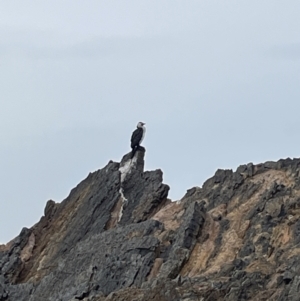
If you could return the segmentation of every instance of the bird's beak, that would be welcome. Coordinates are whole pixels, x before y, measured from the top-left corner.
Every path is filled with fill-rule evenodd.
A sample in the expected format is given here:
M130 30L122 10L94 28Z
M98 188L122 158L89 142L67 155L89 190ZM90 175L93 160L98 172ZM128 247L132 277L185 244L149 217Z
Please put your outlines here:
M145 125L147 123L142 123L142 125Z

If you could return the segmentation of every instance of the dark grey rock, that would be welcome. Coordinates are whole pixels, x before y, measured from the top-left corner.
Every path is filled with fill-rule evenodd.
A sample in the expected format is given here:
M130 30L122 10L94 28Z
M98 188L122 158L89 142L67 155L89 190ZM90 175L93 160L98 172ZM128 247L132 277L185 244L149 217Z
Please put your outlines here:
M287 300L292 301L297 301L299 300L300 292L300 276L296 276L291 284L290 288L288 292L288 296Z
M56 205L54 201L53 200L49 200L46 204L46 206L44 210L44 214L48 219L52 218L52 217L55 213L56 209Z
M2 301L7 300L8 296L8 291L7 293L5 282L5 278L2 276L0 276L0 301Z

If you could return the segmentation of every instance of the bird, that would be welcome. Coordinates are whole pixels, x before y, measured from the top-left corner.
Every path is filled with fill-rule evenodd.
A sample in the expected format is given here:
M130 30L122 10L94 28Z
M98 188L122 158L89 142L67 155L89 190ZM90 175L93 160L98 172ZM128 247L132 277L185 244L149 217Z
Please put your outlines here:
M137 125L137 129L133 131L131 138L131 146L132 150L131 155L131 159L134 157L135 153L140 147L140 145L143 140L145 135L146 129L144 125L146 124L142 122L139 122Z

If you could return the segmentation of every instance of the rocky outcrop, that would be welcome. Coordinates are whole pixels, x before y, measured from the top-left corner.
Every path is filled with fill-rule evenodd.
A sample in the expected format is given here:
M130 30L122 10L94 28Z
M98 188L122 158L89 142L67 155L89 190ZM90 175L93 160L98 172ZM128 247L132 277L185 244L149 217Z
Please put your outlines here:
M0 300L19 301L62 301L155 300L159 301L196 300L300 300L300 159L288 159L256 165L250 164L241 166L234 172L230 170L218 170L213 177L206 181L202 188L196 187L189 190L179 202L172 202L167 198L169 187L162 183L162 170L144 171L144 150L140 149L132 161L129 154L124 156L120 163L110 161L104 168L91 174L76 187L64 201L57 203L51 200L47 202L44 216L30 229L24 228L20 235L6 245L0 246Z

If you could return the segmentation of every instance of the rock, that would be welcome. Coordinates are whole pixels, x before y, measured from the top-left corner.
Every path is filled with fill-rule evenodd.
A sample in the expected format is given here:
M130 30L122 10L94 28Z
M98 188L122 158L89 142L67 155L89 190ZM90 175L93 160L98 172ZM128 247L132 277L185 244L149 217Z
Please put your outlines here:
M173 203L167 198L169 186L163 183L162 170L144 171L144 161L145 149L141 148L131 161L130 152L124 156L120 163L111 161L102 169L90 174L60 203L49 200L45 207L44 216L30 229L24 228L18 236L6 245L0 246L0 301L72 301L78 300L93 301L133 301L152 300L156 301L221 300L298 300L300 293L300 249L299 244L300 230L300 159L287 159L255 165L251 163L239 166L235 172L228 170L219 170L200 187L190 188L180 202Z
M3 276L0 276L0 301L2 301L7 300L8 296L8 292L6 291L5 280Z
M49 200L46 204L46 206L44 210L44 214L48 219L52 218L52 217L54 214L56 209L55 202L53 200Z
M287 300L294 301L295 301L299 300L300 290L300 276L296 276L293 282L292 283L290 288L288 292L288 296Z
M285 284L289 284L293 279L293 276L291 272L289 271L285 271L283 275L283 278L282 278Z

